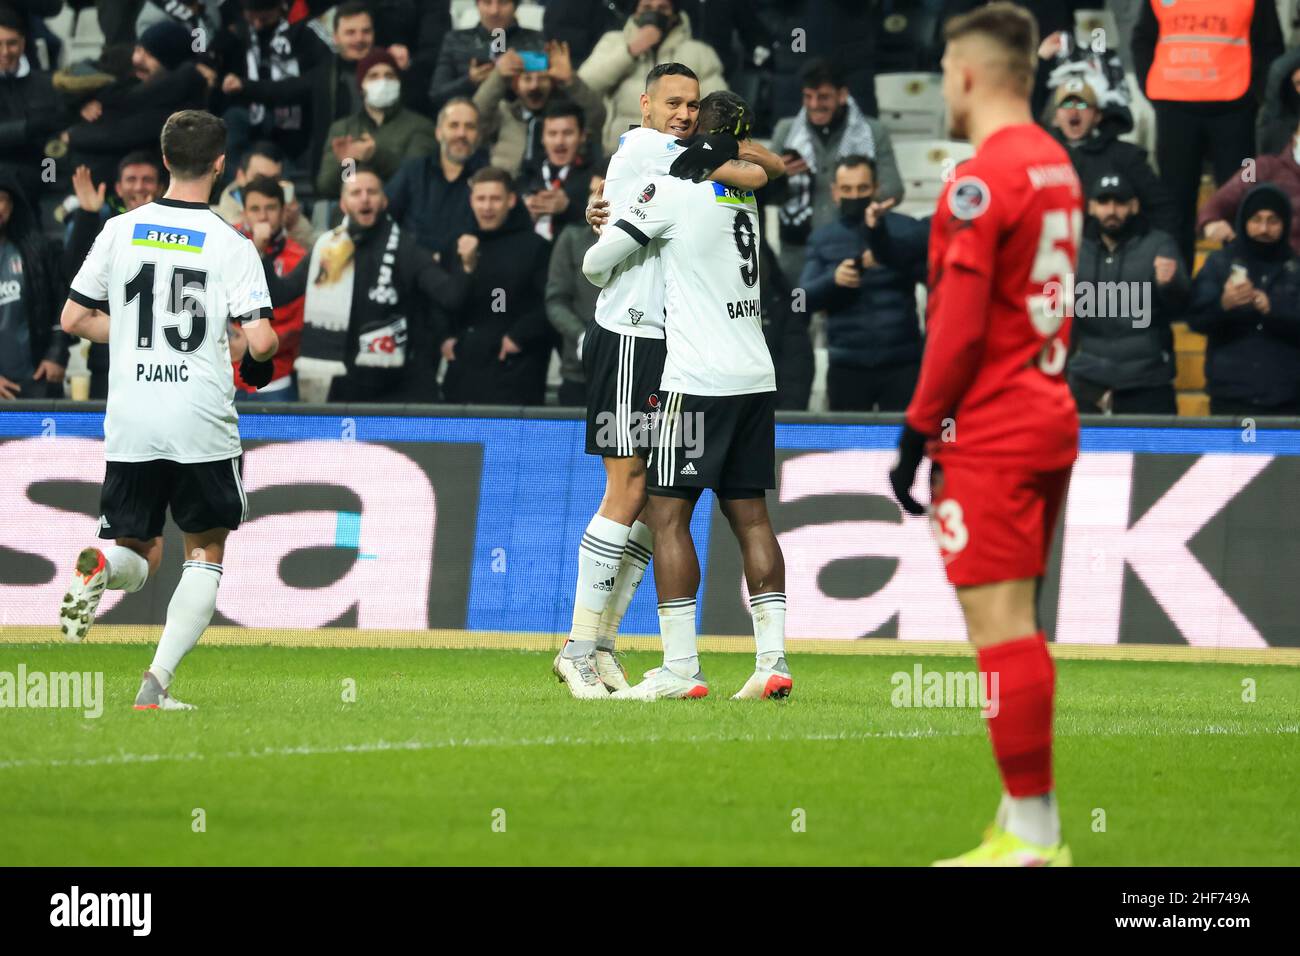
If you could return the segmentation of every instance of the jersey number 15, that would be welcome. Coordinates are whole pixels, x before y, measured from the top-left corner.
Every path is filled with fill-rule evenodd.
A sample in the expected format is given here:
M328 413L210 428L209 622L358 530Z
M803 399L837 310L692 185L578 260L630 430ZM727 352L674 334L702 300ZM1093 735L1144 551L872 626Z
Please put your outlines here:
M173 268L168 286L170 290L166 312L179 318L187 312L190 317L188 334L182 334L180 322L163 326L163 332L169 346L176 352L190 354L197 350L205 340L206 328L206 316L202 297L206 288L206 271L177 266ZM156 263L144 262L125 287L125 304L129 305L138 298L137 315L138 330L136 344L139 349L153 349L155 333L154 296Z

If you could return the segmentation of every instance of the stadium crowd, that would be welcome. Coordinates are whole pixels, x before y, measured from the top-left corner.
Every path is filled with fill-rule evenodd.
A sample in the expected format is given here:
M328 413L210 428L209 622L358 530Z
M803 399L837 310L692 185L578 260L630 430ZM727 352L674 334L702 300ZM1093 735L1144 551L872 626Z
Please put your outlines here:
M271 384L257 391L237 380L241 399L582 405L586 397L578 348L597 296L579 266L595 237L583 214L622 132L641 121L639 98L652 65L680 61L697 73L703 93L734 88L756 108L755 131L786 159L786 173L758 196L776 214L761 251L763 319L784 409L808 409L814 381L814 335L824 335L829 409L902 411L915 387L925 335L915 289L924 282L928 221L896 211L908 178L876 103L876 74L938 70L942 20L977 5L976 0L547 0L537 30L521 26L515 0L275 0L101 0L92 6L105 42L96 57L77 59L47 24L64 0L0 0L0 399L63 397L72 340L58 328L67 286L107 219L161 196L167 178L158 153L159 129L175 109L206 108L227 122L227 180L213 198L214 212L254 241L271 281L281 346ZM1122 316L1076 312L1069 361L1070 384L1082 412L1175 414L1173 322L1206 335L1206 385L1213 413L1300 414L1300 116L1300 50L1286 50L1275 4L1222 0L1202 47L1218 79L1204 84L1170 69L1163 37L1180 28L1176 15L1143 3L1115 4L1125 50L1080 46L1074 38L1074 9L1099 3L1030 2L1043 36L1035 110L1071 155L1089 199L1076 285L1126 283L1139 290ZM1126 59L1155 113L1155 157L1122 137L1135 126ZM107 394L107 347L90 347L90 398ZM334 369L327 393L309 394L310 370ZM1207 164L1217 191L1200 196ZM79 16L93 4L67 0Z

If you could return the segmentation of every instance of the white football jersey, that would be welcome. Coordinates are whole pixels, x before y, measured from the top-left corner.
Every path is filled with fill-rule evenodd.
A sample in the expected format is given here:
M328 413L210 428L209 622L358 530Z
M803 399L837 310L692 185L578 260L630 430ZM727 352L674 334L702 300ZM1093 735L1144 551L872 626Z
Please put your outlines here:
M259 256L252 242L218 217L206 204L161 199L108 220L71 285L70 298L84 306L110 314L110 367L105 432L105 456L108 461L133 462L164 459L182 463L197 463L231 458L241 454L227 326L231 318L240 322L271 317L271 302Z
M665 390L699 396L728 396L776 390L774 368L762 329L759 277L759 217L754 193L708 181L699 184L663 175L642 185L635 199L612 224L646 247L662 239L659 254L664 273L666 310L666 359L661 387Z
M664 337L664 297L663 274L657 255L657 244L653 243L624 262L598 296L595 312L595 320L605 328L618 333L657 338ZM622 134L617 152L610 158L603 195L610 204L610 223L620 217L628 204L635 202L639 189L653 177L666 176L672 163L682 152L674 136L647 127L639 127Z

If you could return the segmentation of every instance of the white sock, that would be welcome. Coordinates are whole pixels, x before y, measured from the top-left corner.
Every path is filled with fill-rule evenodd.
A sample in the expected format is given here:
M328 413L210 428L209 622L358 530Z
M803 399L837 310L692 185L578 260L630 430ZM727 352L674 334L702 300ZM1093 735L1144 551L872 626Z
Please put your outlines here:
M149 570L147 560L133 550L117 545L112 545L102 549L108 569L107 589L137 592L147 580Z
M165 688L169 686L172 675L181 661L196 644L209 623L215 608L217 591L222 572L220 565L202 561L186 561L183 566L182 575L168 606L165 628L156 651L150 670Z
M592 517L584 533L579 550L578 573L570 640L596 642L602 614L615 590L615 583L623 553L629 536L630 528L598 514Z
M653 532L641 521L635 521L631 527L615 581L614 591L601 617L597 647L603 650L614 651L618 631L624 616L644 575L653 553Z
M692 678L700 671L696 643L696 598L681 598L658 604L658 614L664 650L664 666L683 677Z
M1004 791L995 814L994 826L999 829L1005 830L1010 806L1011 798L1009 794Z
M1022 798L1008 797L1006 830L1023 840L1039 846L1050 847L1060 843L1060 827L1058 810L1054 791L1043 795Z
M772 667L784 654L785 625L786 615L786 596L784 592L767 592L751 596L750 603L756 646L756 657L759 667Z

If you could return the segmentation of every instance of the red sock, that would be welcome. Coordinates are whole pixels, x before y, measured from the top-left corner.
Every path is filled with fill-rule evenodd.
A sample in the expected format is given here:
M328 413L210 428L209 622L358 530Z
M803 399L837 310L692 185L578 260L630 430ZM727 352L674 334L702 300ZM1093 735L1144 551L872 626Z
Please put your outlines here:
M1052 766L1052 721L1055 675L1053 662L1048 651L1044 634L1039 633L977 650L978 663L990 700L988 727L995 756L1008 794L1015 798L1046 794L1053 789Z

